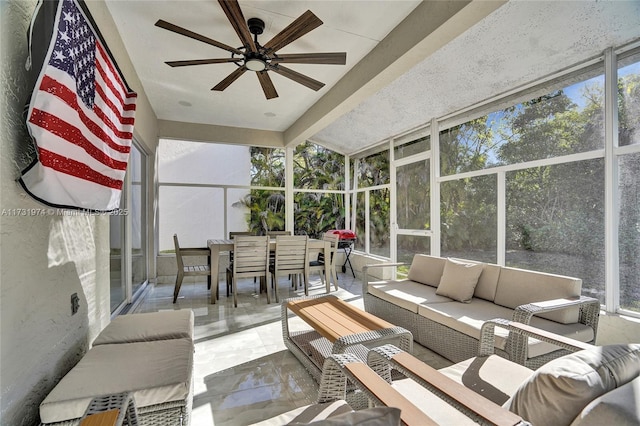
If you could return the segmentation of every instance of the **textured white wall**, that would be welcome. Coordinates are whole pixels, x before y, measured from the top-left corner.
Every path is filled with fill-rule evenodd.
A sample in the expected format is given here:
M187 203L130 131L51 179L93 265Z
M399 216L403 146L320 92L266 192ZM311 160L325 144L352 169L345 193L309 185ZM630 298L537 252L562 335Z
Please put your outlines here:
M38 405L65 373L84 355L90 343L110 319L109 216L58 215L30 198L15 181L32 157L33 151L23 120L23 107L30 94L24 65L28 55L26 34L37 0L0 1L1 80L0 113L0 232L0 398L0 425L33 425L39 421ZM136 136L153 155L157 142L156 120L135 76L127 75L127 79L139 93L139 107L136 116ZM95 19L105 34L113 25L103 12L103 2L90 2ZM126 75L130 67L124 49L115 39L108 43ZM80 311L72 316L70 297L76 292L80 300ZM150 208L148 218L152 220L154 211ZM118 33L108 35L112 40Z
M0 155L0 203L3 214L0 218L0 247L1 383L1 423L9 425L32 425L38 420L38 405L53 386L84 354L90 341L109 321L109 260L108 216L58 216L53 214L37 215L44 207L27 196L15 180L28 159L29 142L22 118L22 108L29 95L24 67L27 56L27 29L36 1L23 1L2 2L2 131ZM80 299L80 311L72 317L70 298L76 292Z

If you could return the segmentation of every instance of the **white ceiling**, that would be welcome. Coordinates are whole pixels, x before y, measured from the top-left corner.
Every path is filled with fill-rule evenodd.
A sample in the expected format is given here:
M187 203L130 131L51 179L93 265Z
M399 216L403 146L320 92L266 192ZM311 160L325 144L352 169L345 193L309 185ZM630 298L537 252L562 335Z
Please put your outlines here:
M347 65L324 65L292 64L286 66L326 84L324 88L317 92L273 72L269 74L279 95L276 99L266 100L257 78L248 71L221 93L209 90L238 67L234 63L203 65L175 68L166 65L164 61L212 58L227 58L231 56L229 52L155 26L157 20L162 19L231 46L238 47L242 44L227 18L216 0L176 1L128 1L114 0L107 4L156 114L159 119L279 131L284 131L319 99L332 86L386 36L420 1L239 1L245 19L254 17L262 19L266 23L264 33L257 38L262 45L309 9L325 23L277 52L280 53L347 52ZM186 108L180 102L187 102L192 105Z
M347 52L347 65L288 65L293 69L325 83L326 87L316 92L274 73L270 74L280 98L266 100L256 77L247 72L223 92L212 92L211 88L237 67L233 63L171 68L163 61L230 57L228 52L154 26L159 18L235 47L242 45L216 0L191 0L185 1L107 0L107 4L157 117L168 122L210 125L212 142L221 128L258 129L279 135L284 144L298 143L307 138L343 153L352 153L388 137L489 98L600 54L609 46L618 46L640 38L640 1L511 1L507 3L476 0L469 5L461 1L431 2L391 0L369 1L239 1L245 18L258 17L266 22L265 33L258 38L262 45L309 8L323 21L323 25L284 48L278 53ZM238 132L237 143L256 143L242 139L243 132Z

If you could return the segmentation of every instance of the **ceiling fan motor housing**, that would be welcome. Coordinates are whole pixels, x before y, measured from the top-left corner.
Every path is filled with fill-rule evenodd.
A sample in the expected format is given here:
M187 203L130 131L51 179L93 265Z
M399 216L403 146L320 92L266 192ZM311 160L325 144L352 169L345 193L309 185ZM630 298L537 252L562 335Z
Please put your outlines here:
M264 32L265 24L261 19L257 18L251 18L247 20L248 27L250 32L255 35L259 35L263 33Z

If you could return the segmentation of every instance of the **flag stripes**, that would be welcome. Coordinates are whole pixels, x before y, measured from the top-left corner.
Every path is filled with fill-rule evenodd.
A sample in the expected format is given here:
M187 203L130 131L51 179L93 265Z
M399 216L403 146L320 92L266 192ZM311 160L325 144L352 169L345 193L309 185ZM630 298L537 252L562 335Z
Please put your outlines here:
M37 147L38 161L23 172L20 182L30 194L39 200L52 205L103 211L112 210L118 207L132 143L137 94L128 88L100 38L76 0L59 0L48 51L30 102L27 123L32 138Z
M41 163L46 166L58 171L83 179L91 181L110 188L121 189L123 181L110 178L97 172L83 163L74 160L70 158L64 157L55 153L39 147L39 154Z

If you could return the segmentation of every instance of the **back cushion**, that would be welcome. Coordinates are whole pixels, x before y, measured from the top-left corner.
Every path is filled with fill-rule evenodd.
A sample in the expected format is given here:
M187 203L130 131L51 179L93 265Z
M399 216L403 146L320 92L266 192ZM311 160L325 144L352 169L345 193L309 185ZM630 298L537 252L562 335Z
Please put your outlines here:
M597 398L587 405L577 417L572 424L572 426L595 426L610 425L623 426L640 425L640 376L630 382L611 391Z
M446 262L445 258L438 257L420 254L415 254L408 275L408 279L424 284L435 287L438 287L444 268Z
M499 265L485 263L482 273L481 273L474 291L474 297L481 298L490 301L494 301L501 268ZM479 264L483 262L471 260L454 259L469 263L474 263Z
M512 268L503 267L500 273L494 303L513 309L520 305L554 299L577 297L581 294L582 279ZM539 316L554 321L566 324L578 322L579 306L541 314Z
M528 380L523 383L512 397L503 406L535 425L569 425L590 402L604 394L631 381L640 374L640 344L603 346L581 351L555 359L539 368Z

